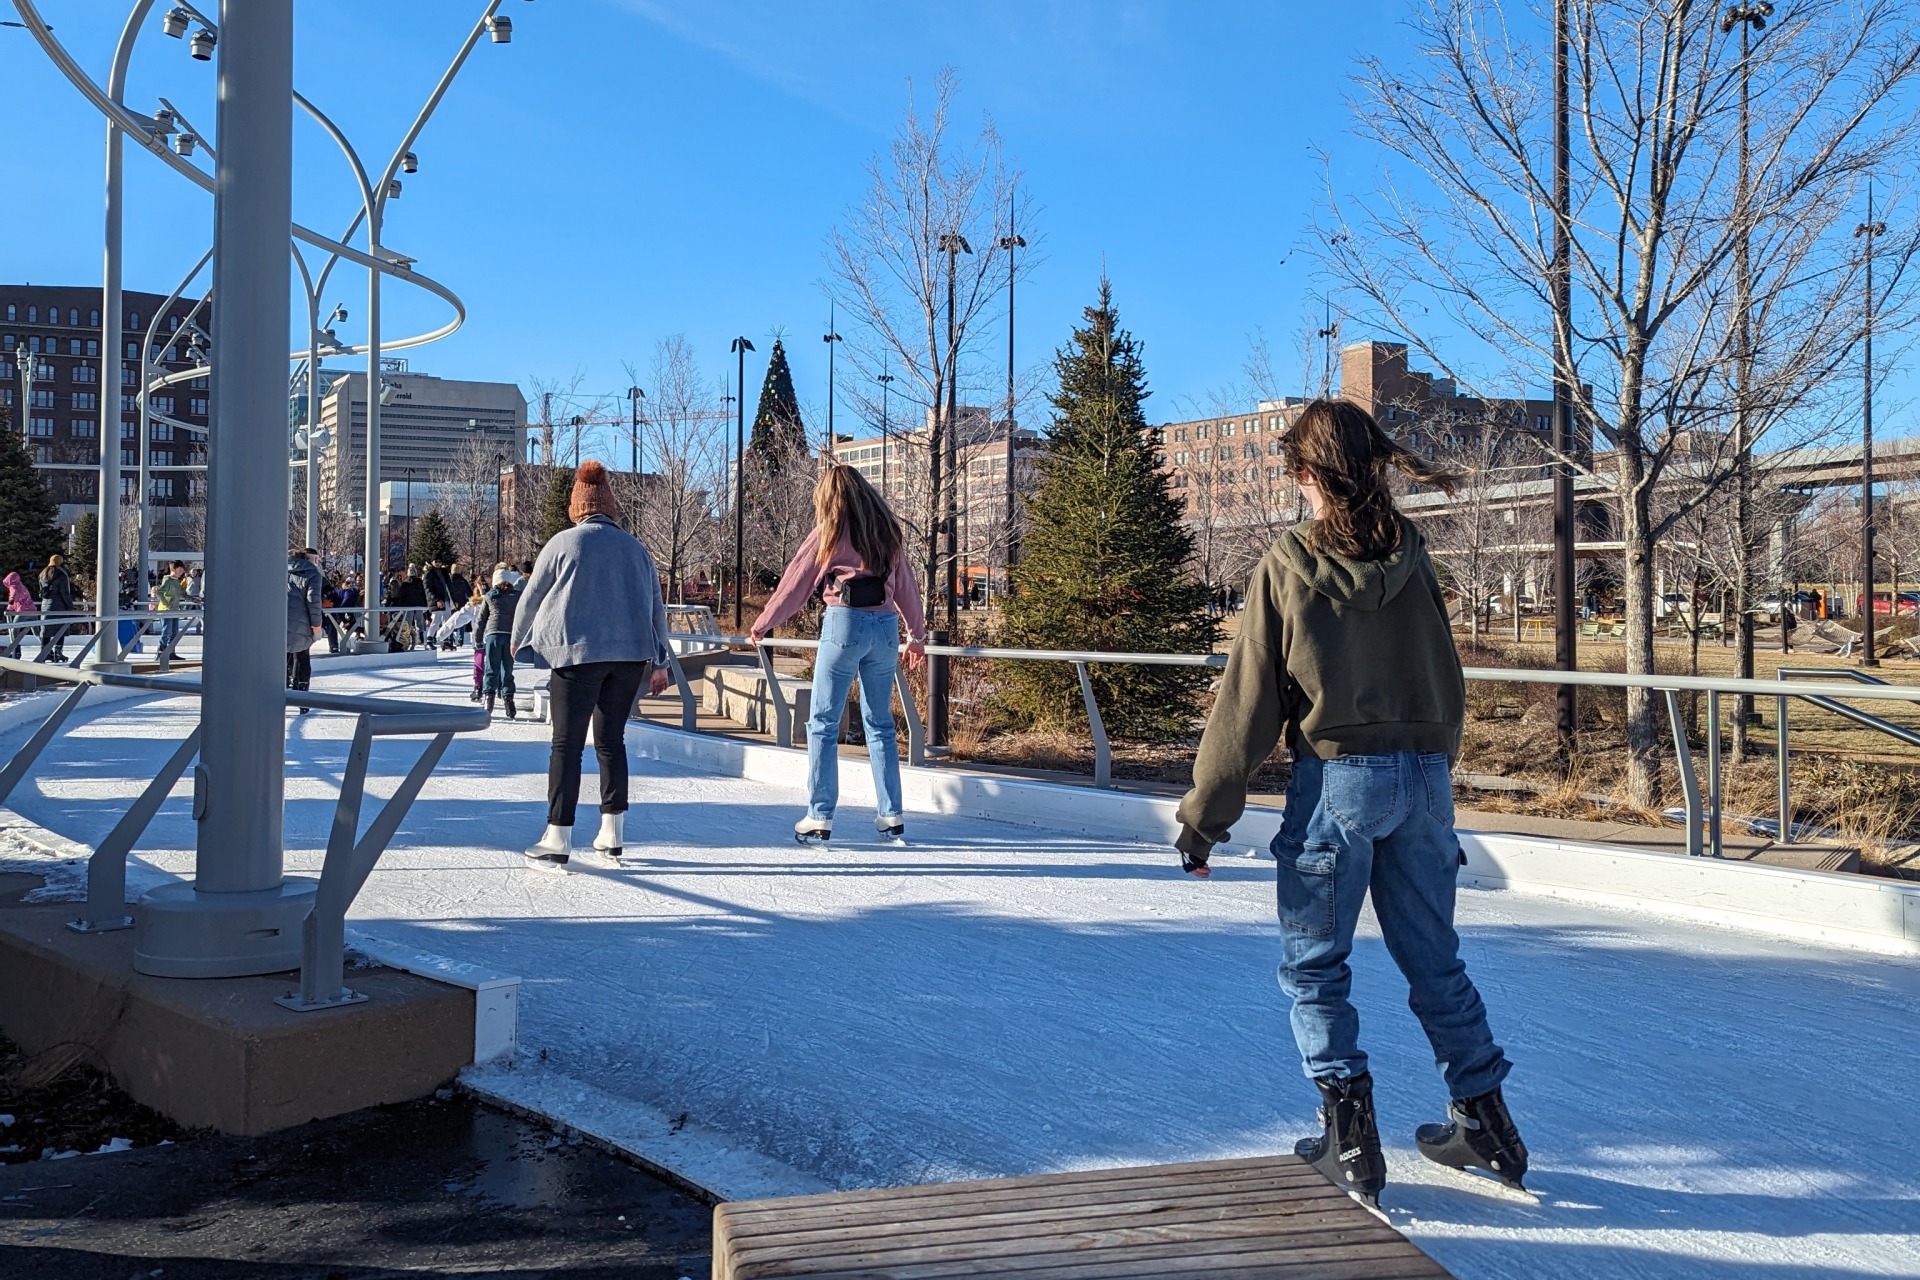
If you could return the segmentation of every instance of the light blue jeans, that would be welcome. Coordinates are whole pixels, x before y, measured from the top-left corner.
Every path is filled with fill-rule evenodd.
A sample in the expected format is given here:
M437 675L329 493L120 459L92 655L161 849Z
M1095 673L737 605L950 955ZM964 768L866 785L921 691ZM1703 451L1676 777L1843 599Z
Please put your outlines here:
M809 817L830 822L838 802L838 740L843 711L852 681L858 678L865 737L874 781L879 817L898 817L902 812L900 768L891 700L898 664L899 628L897 614L891 610L860 610L834 605L825 610L813 679L810 716L807 722Z
M1504 1080L1511 1066L1491 1035L1483 1002L1465 971L1453 922L1459 860L1448 759L1445 755L1403 752L1324 761L1308 756L1294 763L1281 830L1272 847L1278 863L1278 909L1283 928L1282 988L1293 1000L1291 1023L1307 1076L1351 1078L1369 1069L1358 1043L1359 1018L1349 998L1352 974L1348 962L1362 904L1370 891L1387 950L1409 983L1409 1006L1424 1028L1453 1098L1469 1098L1488 1092Z

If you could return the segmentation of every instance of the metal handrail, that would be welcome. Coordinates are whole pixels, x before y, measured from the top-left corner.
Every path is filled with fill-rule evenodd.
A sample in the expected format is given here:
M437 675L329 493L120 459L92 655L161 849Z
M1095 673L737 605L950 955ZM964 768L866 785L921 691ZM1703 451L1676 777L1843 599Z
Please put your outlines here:
M1801 669L1809 675L1847 678L1861 684L1808 683L1799 679L1801 670L1784 670L1773 680L1676 675L1475 667L1465 667L1462 674L1467 681L1639 689L1661 694L1669 718L1683 800L1688 854L1720 856L1723 849L1719 703L1723 696L1776 696L1781 702L1778 757L1781 843L1792 843L1787 768L1785 699L1793 696L1836 711L1907 741L1910 731L1862 712L1830 706L1830 700L1842 697L1920 704L1920 686L1896 686L1852 670ZM1100 651L1036 650L928 644L922 647L927 657L1068 662L1075 665L1094 749L1094 786L1111 787L1111 749L1088 670L1091 664L1161 665L1218 668L1226 666L1226 655L1120 653ZM773 649L807 650L820 648L820 640L768 638L756 644L749 635L699 636L700 643L755 650L776 718L776 743L793 747L792 715L771 664ZM1704 797L1695 768L1678 694L1703 691L1708 697L1708 780ZM908 726L910 762L918 767L926 762L923 726L902 674L895 678ZM670 661L683 703L683 727L691 730L698 724L692 693L675 654ZM691 650L690 637L668 636L670 648ZM1920 746L1920 733L1910 739Z
M455 734L486 728L491 716L481 708L286 689L286 706L344 712L358 718L314 905L304 922L300 989L276 1001L298 1011L341 1007L367 998L344 987L344 916ZM82 934L131 928L133 920L125 911L126 865L131 849L199 752L200 728L196 725L89 859L87 912L68 926ZM200 681L0 658L0 668L73 685L20 751L0 771L0 803L4 803L93 686L124 687L157 694L199 696L203 690ZM363 834L357 831L372 740L376 737L432 735L432 740Z

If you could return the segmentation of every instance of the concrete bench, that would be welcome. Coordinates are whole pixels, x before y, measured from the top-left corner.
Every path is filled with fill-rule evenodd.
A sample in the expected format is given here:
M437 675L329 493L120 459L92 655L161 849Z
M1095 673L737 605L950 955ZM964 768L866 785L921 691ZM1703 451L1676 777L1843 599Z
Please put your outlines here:
M751 732L777 732L778 725L764 673L756 666L714 666L708 668L701 698L703 711L740 724ZM802 725L810 713L812 683L799 677L781 676L778 685L792 713L795 737L800 737Z
M713 1280L856 1280L1017 1276L1024 1280L1102 1280L1106 1277L1294 1276L1307 1280L1444 1280L1448 1272L1292 1154L1282 1156L905 1187L721 1204L714 1212Z

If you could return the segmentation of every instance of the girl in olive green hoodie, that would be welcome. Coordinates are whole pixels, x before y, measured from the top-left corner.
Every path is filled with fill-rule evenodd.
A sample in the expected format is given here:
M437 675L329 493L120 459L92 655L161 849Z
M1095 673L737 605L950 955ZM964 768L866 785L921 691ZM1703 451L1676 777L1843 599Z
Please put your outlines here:
M1247 779L1284 736L1295 758L1281 831L1274 841L1283 942L1282 986L1293 999L1292 1023L1306 1072L1322 1094L1323 1135L1300 1142L1296 1151L1350 1193L1374 1207L1385 1179L1366 1056L1359 1047L1348 959L1362 904L1370 895L1387 948L1410 984L1410 1005L1424 1027L1453 1097L1447 1123L1419 1126L1418 1149L1443 1165L1482 1168L1519 1187L1528 1155L1500 1095L1510 1065L1489 1031L1485 1009L1459 958L1453 919L1459 848L1453 825L1450 767L1460 743L1465 688L1442 593L1419 531L1396 510L1387 480L1393 469L1447 489L1454 481L1388 439L1365 410L1347 401L1317 400L1305 408L1284 439L1287 462L1315 516L1283 534L1252 577L1242 622L1196 759L1193 788L1180 803L1177 845L1188 873L1205 877L1209 852L1244 811Z

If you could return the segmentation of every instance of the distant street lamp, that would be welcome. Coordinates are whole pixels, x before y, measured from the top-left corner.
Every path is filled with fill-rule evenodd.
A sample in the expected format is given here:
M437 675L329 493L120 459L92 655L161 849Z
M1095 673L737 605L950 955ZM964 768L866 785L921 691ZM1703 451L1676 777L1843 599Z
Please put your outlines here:
M586 420L583 416L576 415L571 418L570 423L573 433L573 466L577 470L581 461L581 446L582 430Z
M1011 570L1018 560L1018 545L1015 517L1017 490L1015 467L1016 443L1015 404L1015 250L1027 247L1025 239L1012 231L1013 205L1010 195L1009 216L1009 234L998 239L997 246L1008 254L1008 295L1006 445L1006 485L1005 528L1007 581L1005 590L1010 596L1013 590Z
M744 354L756 350L747 338L740 336L732 340L729 350L737 356L737 389L740 393L736 399L735 515L734 620L736 631L743 624L744 576Z
M887 470L887 456L890 437L889 420L889 405L890 385L896 378L888 372L884 372L876 378L882 384L883 396L881 432L882 436L882 480L881 491L883 496L887 496L888 489Z
M631 456L631 468L637 479L641 474L641 449L639 431L639 406L646 393L637 386L631 386L628 392L630 404Z
M834 349L843 339L835 330L833 305L830 300L830 319L827 333L822 337L822 341L827 344L829 353L829 376L827 432L828 456L831 460L836 454L837 442L834 425Z
M943 517L948 552L945 580L945 630L934 636L935 642L945 644L957 631L958 578L957 515L957 349L958 341L955 304L958 253L973 253L963 235L952 232L940 235L937 248L948 256L947 305L947 350L944 460L947 473ZM950 677L947 660L937 657L929 670L929 694L932 744L944 748L948 743ZM933 494L936 504L941 496L941 451L936 442L933 466Z
M1879 666L1875 648L1875 552L1872 401L1872 344L1875 301L1873 290L1874 237L1886 233L1887 225L1873 218L1873 187L1869 184L1867 220L1855 229L1854 235L1865 239L1865 310L1862 419L1863 439L1862 484L1862 638L1860 667Z

